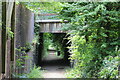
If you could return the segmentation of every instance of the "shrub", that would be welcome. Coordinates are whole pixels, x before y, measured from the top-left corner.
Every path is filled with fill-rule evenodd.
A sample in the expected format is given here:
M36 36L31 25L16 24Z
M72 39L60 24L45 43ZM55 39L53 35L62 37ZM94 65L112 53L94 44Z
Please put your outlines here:
M42 71L40 69L42 68L34 66L33 70L32 68L29 74L28 72L27 76L26 74L27 78L42 78Z
M110 56L106 57L105 58L103 61L103 68L102 66L100 73L99 71L100 78L118 78L118 65L120 58L119 56L114 57Z

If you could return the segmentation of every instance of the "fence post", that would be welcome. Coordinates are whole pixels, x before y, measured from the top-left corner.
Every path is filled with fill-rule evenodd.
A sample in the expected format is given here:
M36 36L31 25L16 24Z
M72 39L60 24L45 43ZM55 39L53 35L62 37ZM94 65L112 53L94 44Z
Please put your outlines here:
M1 48L2 50L1 46L2 48L1 43L2 38L1 37L3 36L1 36L2 24L1 26L2 22L1 19L2 21L2 16L1 18L2 14L2 3L0 1L0 78L1 80L2 70L2 59L1 54L2 56Z
M2 47L2 56L1 54L2 58L2 74L5 74L5 63L6 49L6 2L2 2L2 45L1 43Z

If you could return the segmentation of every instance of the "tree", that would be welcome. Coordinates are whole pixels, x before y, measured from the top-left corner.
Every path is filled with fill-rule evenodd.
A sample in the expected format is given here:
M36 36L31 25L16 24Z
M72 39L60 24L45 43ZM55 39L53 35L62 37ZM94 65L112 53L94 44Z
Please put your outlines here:
M68 38L72 43L70 48L69 46L70 52L72 55L71 59L73 59L77 60L77 62L74 71L77 74L70 74L73 75L75 77L95 77L114 78L118 77L117 73L116 72L115 73L116 69L113 70L113 73L108 74L109 72L105 74L100 76L99 72L101 69L102 68L106 66L108 64L104 65L104 58L112 56L114 60L116 55L116 58L120 52L119 51L120 40L119 39L119 32L120 14L120 7L119 9L120 3L118 2L91 2L87 3L81 2L75 2L71 3L68 3L66 4L61 12L61 18L69 21L69 24L65 25L66 26L62 29L65 30L69 30L72 32L68 33L72 36ZM117 75L112 75L112 74L116 74ZM109 59L108 60L109 62Z

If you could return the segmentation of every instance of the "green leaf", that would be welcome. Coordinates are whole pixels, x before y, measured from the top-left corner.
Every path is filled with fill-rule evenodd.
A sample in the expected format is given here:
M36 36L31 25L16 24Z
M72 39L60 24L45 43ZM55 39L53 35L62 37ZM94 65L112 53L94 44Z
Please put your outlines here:
M100 33L100 35L104 37L109 37L104 33Z

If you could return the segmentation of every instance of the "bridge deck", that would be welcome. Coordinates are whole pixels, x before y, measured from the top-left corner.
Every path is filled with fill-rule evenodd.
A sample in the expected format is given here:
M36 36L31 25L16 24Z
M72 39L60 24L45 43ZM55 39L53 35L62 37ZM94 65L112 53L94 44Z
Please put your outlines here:
M63 21L61 20L36 20L35 22L39 24L40 26L40 32L42 33L46 32L55 33L66 33L66 32L61 30L63 26L62 27L62 23L67 23L69 21L65 20Z
M37 20L34 22L39 23L58 23L56 22L60 23L64 22L64 23L69 21L65 20L64 21L62 20Z

